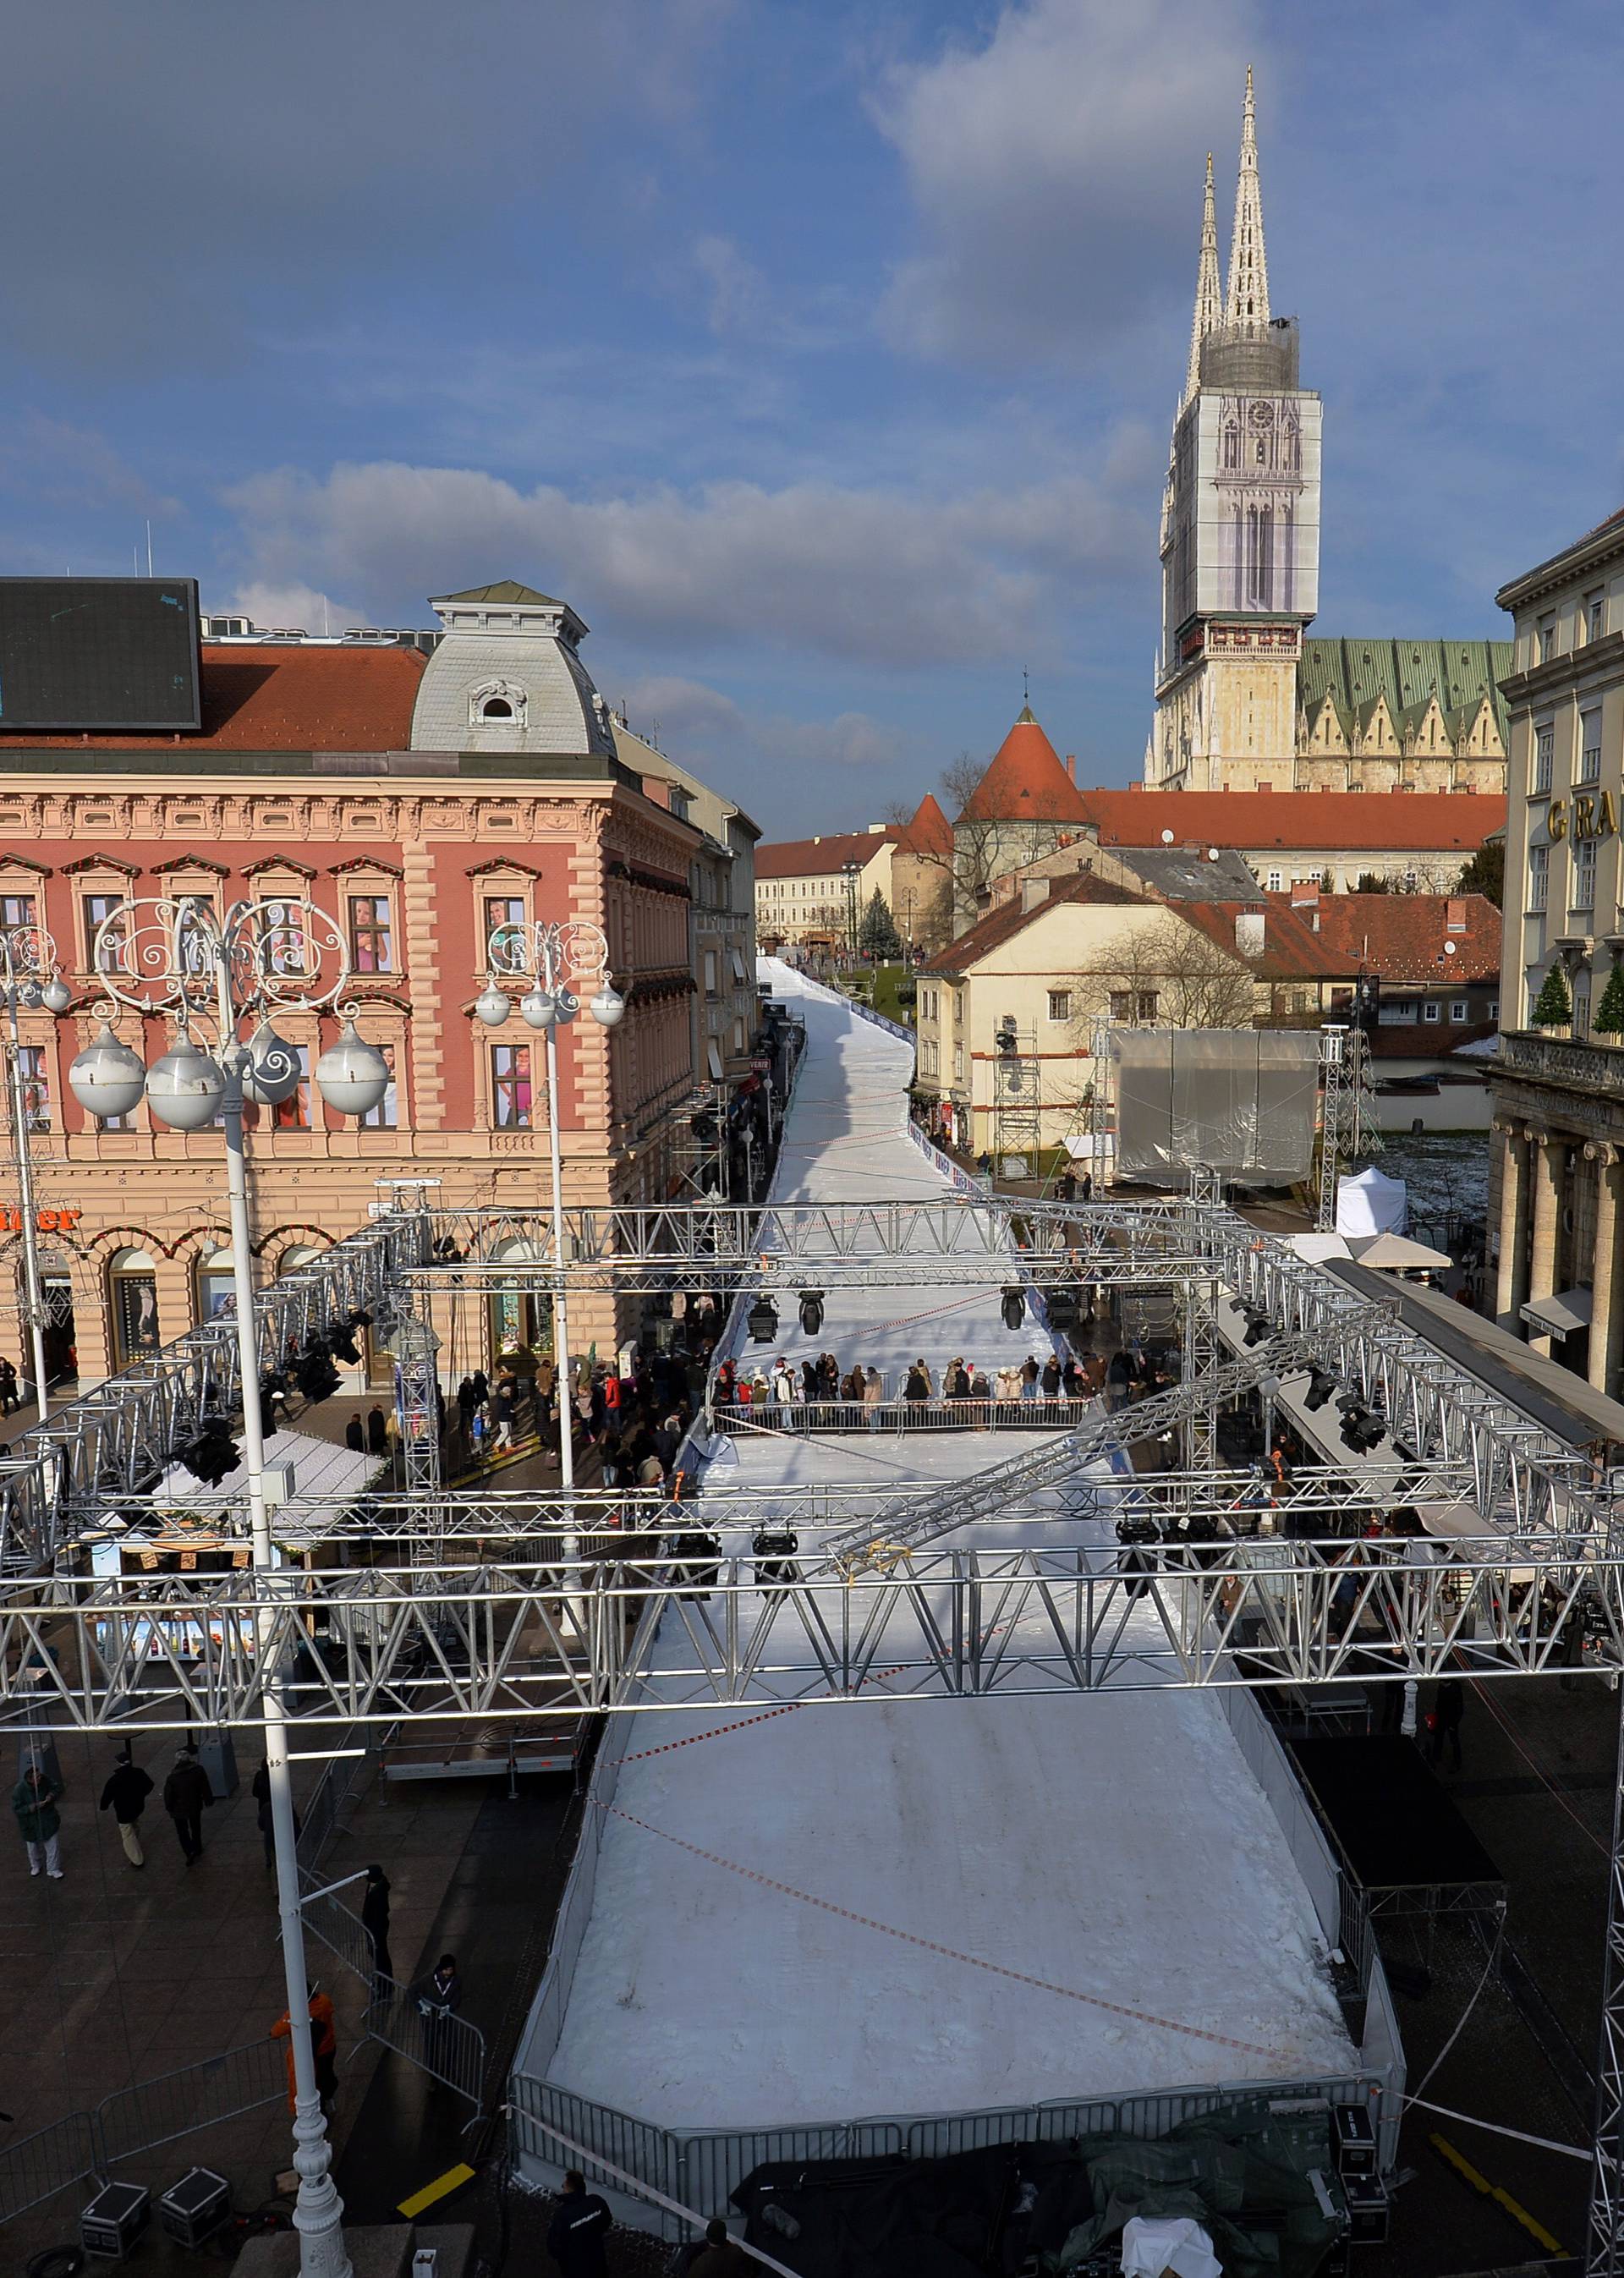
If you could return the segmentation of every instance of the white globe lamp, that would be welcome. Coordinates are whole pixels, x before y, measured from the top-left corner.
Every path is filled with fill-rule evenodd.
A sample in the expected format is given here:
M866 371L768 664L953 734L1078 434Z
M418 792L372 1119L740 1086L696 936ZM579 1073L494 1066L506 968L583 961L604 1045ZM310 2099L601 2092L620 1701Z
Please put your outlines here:
M184 1031L151 1068L147 1076L147 1097L154 1118L172 1128L183 1131L202 1130L215 1120L226 1093L227 1077L218 1063L201 1051Z
M382 1102L391 1080L388 1064L381 1051L361 1037L353 1020L347 1022L339 1040L316 1062L316 1082L324 1098L340 1114L359 1118L369 1112Z
M138 1105L146 1087L147 1071L138 1054L118 1039L105 1022L91 1044L73 1059L69 1071L70 1086L81 1106L100 1122L130 1114Z

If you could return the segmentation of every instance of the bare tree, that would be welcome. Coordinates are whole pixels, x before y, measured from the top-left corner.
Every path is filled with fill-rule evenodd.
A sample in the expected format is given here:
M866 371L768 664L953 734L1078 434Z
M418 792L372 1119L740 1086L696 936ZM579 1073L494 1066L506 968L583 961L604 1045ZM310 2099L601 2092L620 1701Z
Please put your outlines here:
M920 852L919 859L935 875L915 929L920 941L934 946L945 945L965 923L973 922L993 877L1000 829L996 820L964 816L964 811L986 772L985 764L965 750L943 769L939 782L942 802L954 826L951 852ZM888 809L888 821L904 825L912 819L914 807L896 802Z
M1115 1018L1180 1028L1251 1027L1255 1015L1254 973L1239 953L1225 951L1195 926L1170 911L1152 925L1127 929L1103 945L1079 977L1082 995L1092 1002L1076 1016L1085 1027L1091 1009L1109 1010Z

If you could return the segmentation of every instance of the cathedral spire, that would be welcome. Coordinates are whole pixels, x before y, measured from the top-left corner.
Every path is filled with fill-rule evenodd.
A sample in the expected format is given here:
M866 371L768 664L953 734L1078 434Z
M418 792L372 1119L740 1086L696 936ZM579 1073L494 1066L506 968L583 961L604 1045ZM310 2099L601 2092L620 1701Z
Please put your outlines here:
M1200 354L1201 343L1223 319L1223 305L1220 287L1212 155L1208 152L1207 158L1202 228L1188 367L1184 401L1186 404L1196 392L1200 383Z
M1225 323L1231 325L1267 325L1270 314L1257 155L1252 67L1248 65L1233 232L1231 239Z

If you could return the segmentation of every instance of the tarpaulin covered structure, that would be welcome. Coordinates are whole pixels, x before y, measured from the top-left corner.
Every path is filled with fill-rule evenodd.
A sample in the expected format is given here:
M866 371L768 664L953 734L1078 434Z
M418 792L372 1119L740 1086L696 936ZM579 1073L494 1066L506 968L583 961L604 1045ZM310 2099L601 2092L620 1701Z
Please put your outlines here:
M1162 1186L1184 1186L1195 1166L1264 1183L1286 1184L1308 1177L1315 1146L1319 1086L1319 1038L1316 1032L1200 1029L1112 1032L1110 1042L1117 1069L1117 1176Z
M1070 2143L1002 2144L935 2160L857 2160L769 2164L753 2170L732 2196L747 2220L746 2240L812 2278L972 2278L1026 2267L1063 2278L1119 2240L1132 2218L1189 2218L1209 2236L1226 2278L1311 2278L1341 2234L1326 2109L1272 2111L1262 2106L1192 2119L1155 2142L1117 2134L1083 2137Z

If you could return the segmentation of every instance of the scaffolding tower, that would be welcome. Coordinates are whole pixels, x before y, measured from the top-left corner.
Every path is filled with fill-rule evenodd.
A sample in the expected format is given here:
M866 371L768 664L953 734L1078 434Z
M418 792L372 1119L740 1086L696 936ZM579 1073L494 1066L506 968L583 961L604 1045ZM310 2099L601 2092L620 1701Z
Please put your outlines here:
M1034 1170L1041 1143L1041 1065L1033 1032L1020 1033L1012 1017L1005 1017L995 1033L993 1155L998 1173L1020 1176ZM1025 1166L1021 1172L1010 1173L1010 1166L1018 1159Z

